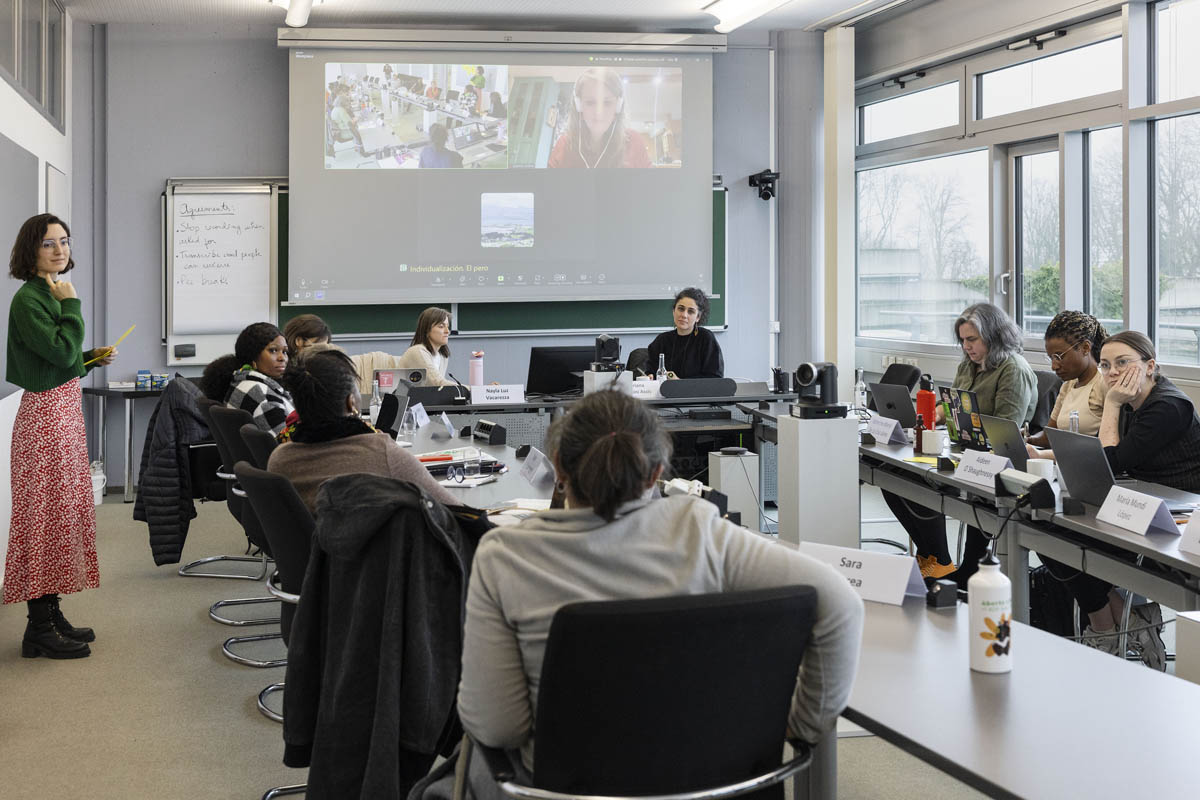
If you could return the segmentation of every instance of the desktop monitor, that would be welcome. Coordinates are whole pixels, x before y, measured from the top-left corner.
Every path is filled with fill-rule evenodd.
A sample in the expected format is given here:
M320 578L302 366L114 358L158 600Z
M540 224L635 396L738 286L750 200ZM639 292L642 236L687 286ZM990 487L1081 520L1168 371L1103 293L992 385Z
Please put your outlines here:
M526 390L527 394L537 394L550 395L582 391L582 373L590 368L594 354L594 346L564 346L560 347L531 347Z
M455 101L459 98L460 94L459 90L448 89L445 93L445 99L449 102Z

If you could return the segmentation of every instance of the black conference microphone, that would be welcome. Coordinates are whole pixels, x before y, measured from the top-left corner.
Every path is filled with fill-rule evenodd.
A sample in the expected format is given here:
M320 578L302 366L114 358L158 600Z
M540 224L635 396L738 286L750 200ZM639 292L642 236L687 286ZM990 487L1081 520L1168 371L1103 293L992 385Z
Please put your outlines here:
M462 393L466 388L453 374L447 371L446 375L453 380L457 386L457 396L451 401L456 405L466 405L469 401L469 397L464 397Z

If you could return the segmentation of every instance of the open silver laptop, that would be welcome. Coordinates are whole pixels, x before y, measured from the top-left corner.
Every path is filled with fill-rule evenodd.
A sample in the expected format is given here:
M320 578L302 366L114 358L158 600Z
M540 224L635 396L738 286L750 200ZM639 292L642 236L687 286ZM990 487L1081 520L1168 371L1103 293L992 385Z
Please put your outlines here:
M423 368L396 368L392 369L374 369L373 379L378 382L381 394L394 393L399 386L418 386L424 382L427 371Z
M1069 432L1047 427L1045 430L1069 495L1095 507L1103 504L1112 486L1116 484L1164 499L1172 513L1192 510L1200 499L1197 495L1148 482L1130 479L1115 480L1102 445L1098 437Z
M996 454L1009 458L1015 469L1022 471L1027 470L1028 455L1023 437L1015 422L1009 419L985 415L980 415L989 445Z

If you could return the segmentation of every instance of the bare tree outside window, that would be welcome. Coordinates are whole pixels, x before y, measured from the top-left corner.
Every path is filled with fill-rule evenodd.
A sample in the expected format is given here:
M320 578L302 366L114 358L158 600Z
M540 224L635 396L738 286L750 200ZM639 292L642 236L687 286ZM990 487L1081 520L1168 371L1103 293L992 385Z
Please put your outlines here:
M1193 115L1155 122L1156 188L1155 198L1157 299L1157 341L1160 360L1186 364L1200 364L1200 209L1200 116Z
M860 335L922 342L953 343L950 327L956 316L969 304L988 300L988 152L977 151L857 172L858 222L858 328Z
M1061 310L1060 294L1059 173L1059 155L1056 150L1017 158L1017 169L1020 174L1020 193L1018 197L1018 216L1020 241L1018 266L1022 296L1022 324L1027 335L1042 336L1051 318Z
M1113 333L1124 329L1123 181L1122 174L1123 148L1122 131L1119 126L1090 132L1088 136L1088 194L1089 292L1089 312L1098 317L1109 332Z

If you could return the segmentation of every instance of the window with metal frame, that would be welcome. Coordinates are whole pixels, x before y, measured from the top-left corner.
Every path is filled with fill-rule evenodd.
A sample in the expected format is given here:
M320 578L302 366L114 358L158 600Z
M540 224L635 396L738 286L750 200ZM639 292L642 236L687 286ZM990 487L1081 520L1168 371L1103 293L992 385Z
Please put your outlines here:
M0 0L0 72L7 74L10 78L16 75L16 24L17 0Z
M966 306L989 299L988 218L989 155L985 149L857 171L857 283L858 331L860 336L954 345L952 322Z
M873 103L860 106L860 144L868 144L960 124L960 84L957 80L942 85L916 91Z
M1200 50L1196 45L1200 40L1200 0L1176 0L1176 2L1158 2L1154 8L1155 78L1154 101L1159 103L1200 96Z
M1014 176L1013 195L1016 200L1015 252L1019 286L1017 318L1027 336L1036 337L1042 336L1051 319L1061 310L1059 151L1053 151L1017 156L1014 160Z
M20 58L21 64L19 78L21 84L38 105L43 103L42 79L43 55L42 41L44 20L44 0L22 0L20 27Z
M1123 194L1123 131L1119 126L1090 131L1086 137L1088 266L1087 283L1087 311L1099 319L1110 334L1125 329L1124 311Z
M1118 37L987 72L978 75L977 119L985 119L1115 91L1122 90L1122 40Z
M1159 361L1200 366L1200 217L1200 115L1189 115L1154 122L1154 241L1155 267L1151 294L1156 302L1156 336Z

